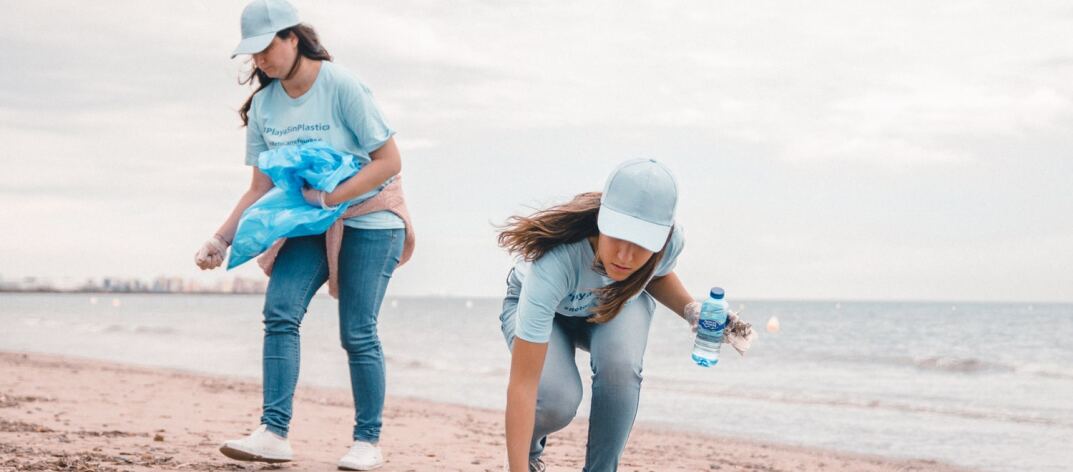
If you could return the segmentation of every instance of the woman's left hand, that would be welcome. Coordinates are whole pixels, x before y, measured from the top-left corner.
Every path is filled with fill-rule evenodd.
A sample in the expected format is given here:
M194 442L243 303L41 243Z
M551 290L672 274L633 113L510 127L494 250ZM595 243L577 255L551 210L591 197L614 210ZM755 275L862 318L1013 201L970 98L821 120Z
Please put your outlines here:
M320 208L320 195L321 191L310 187L303 187L302 194L306 202L311 205Z
M328 209L326 199L327 195L326 192L309 187L303 187L302 194L307 203L317 208Z

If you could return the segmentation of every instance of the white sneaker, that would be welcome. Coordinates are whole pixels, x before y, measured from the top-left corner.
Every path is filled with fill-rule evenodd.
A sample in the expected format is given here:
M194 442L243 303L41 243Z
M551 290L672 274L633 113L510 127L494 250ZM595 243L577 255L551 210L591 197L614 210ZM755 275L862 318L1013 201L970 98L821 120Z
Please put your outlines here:
M243 461L256 461L273 463L288 462L293 459L293 452L287 439L267 430L267 425L262 425L245 438L227 441L220 447L220 451L226 456L233 459Z
M361 471L377 469L384 464L383 458L379 447L371 443L359 440L354 443L347 453L338 462L338 468L342 470L356 470Z

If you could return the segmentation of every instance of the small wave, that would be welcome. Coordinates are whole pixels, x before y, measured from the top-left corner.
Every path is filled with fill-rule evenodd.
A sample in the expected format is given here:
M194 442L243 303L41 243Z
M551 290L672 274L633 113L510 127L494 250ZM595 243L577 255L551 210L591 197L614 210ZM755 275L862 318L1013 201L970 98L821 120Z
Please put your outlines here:
M968 374L985 373L1012 373L1022 375L1033 375L1048 378L1073 380L1073 369L1063 367L1055 365L1035 364L1014 365L996 362L990 362L972 358L942 357L929 357L925 358L914 359L913 363L918 369Z
M1035 375L1042 377L1058 379L1068 379L1073 380L1073 369L1065 368L1059 366L1035 364L1027 364L1027 365L1016 367L1015 372L1020 373Z
M491 377L505 376L510 373L506 368L491 366L482 366L476 367L425 360L413 359L406 359L390 356L385 356L385 360L390 363L394 364L401 368L412 369L421 369L458 374L486 376Z
M176 331L176 329L170 327L158 326L135 326L133 330L136 333L163 334L174 334Z
M1043 377L1063 379L1073 379L1073 369L1052 365L1029 364L1017 365L968 357L944 356L909 357L822 355L820 359L857 364L875 364L899 367L911 367L919 370L968 375L977 374L1000 373L1011 373L1021 375L1035 375Z
M934 370L947 372L964 373L997 372L1010 372L1016 370L1011 366L999 363L985 361L973 358L963 358L938 356L913 359L914 366L923 370Z
M162 335L173 334L177 332L175 328L163 326L143 326L139 325L131 326L126 325L112 324L104 328L103 331L110 333L122 333L126 332L138 334L147 334ZM99 332L101 328L91 327L88 329L92 332Z
M1032 424L1073 429L1073 423L1046 416L1004 411L999 411L966 407L929 405L868 398L845 398L805 395L800 393L747 391L734 389L714 389L694 384L686 388L666 387L656 387L653 382L648 388L660 390L709 396L721 396L749 400L756 400L783 404L894 411L904 413L914 413L1025 424ZM680 384L684 382L670 382Z

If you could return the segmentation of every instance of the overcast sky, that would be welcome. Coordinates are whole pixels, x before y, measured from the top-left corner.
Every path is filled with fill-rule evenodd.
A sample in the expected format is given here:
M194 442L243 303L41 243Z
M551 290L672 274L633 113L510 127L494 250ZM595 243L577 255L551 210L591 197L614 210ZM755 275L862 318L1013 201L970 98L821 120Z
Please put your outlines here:
M731 297L759 299L1073 301L1073 7L1067 2L853 2L392 2L296 1L302 18L316 27L336 62L357 73L371 87L403 150L404 182L419 238L414 259L396 273L389 294L500 295L511 259L496 246L493 222L600 188L614 164L632 157L656 157L670 166L681 183L678 217L688 240L677 270L697 297L712 285L724 286ZM192 263L193 252L215 230L248 184L250 170L243 165L244 134L235 111L250 91L235 82L248 64L228 56L240 37L239 18L244 2L8 1L0 20L0 166L0 276L90 277L175 275L213 280L223 272L201 274ZM255 275L252 263L226 275Z

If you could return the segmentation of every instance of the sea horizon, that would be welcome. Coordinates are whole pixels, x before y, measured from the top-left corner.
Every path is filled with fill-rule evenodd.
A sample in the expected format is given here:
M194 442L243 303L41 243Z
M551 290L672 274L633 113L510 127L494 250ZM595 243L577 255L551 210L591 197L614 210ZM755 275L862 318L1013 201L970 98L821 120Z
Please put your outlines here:
M744 298L726 297L732 303L833 303L883 303L974 305L986 304L1007 305L1073 305L1073 301L1060 300L1006 299L924 299L902 298L846 298L828 297L812 298L790 297L785 298L775 297L748 297ZM182 292L138 291L50 290L8 290L0 289L0 294L48 294L71 295L112 295L116 296L137 295L241 296L254 297L264 297L264 292L243 292L239 293L208 291ZM502 296L489 295L443 294L436 293L422 294L405 294L395 295L388 293L384 299L428 299L432 298L450 300L502 300ZM313 296L317 298L331 298L325 286ZM698 296L697 300L704 299Z

